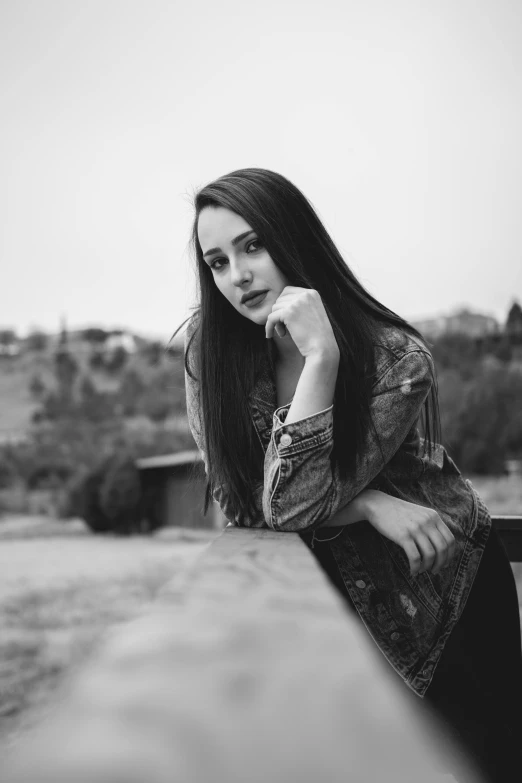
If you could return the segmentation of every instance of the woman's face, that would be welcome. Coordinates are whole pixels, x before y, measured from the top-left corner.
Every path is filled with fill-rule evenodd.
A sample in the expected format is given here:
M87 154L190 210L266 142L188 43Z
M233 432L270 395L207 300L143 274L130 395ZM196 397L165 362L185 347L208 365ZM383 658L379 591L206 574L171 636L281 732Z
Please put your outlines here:
M197 230L204 261L211 268L215 283L220 292L241 315L260 325L264 325L275 301L289 283L277 267L251 227L241 216L224 207L204 207L199 216ZM246 298L254 292L261 293L250 301Z

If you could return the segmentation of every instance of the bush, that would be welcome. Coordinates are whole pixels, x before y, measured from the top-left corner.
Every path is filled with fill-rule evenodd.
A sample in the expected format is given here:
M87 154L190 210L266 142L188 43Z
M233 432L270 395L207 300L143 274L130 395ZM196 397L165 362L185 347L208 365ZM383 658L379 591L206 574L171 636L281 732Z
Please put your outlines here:
M48 339L47 335L43 332L39 330L34 330L28 335L26 343L28 350L36 352L40 352L46 350L48 345Z
M63 512L65 516L77 516L83 519L92 532L97 533L111 532L122 535L127 535L152 529L143 523L144 507L140 477L133 458L126 452L113 454L99 463L94 469L79 477L71 483Z
M90 377L85 374L80 384L79 395L80 399L73 414L79 419L81 418L93 422L100 422L115 415L115 395L105 392L99 392L94 385Z
M95 533L106 533L110 531L110 521L101 507L100 498L100 490L105 478L106 468L106 460L96 468L85 475L78 476L70 485L62 514L67 517L79 517L84 520L91 531Z
M61 487L71 476L73 469L71 465L58 462L52 462L38 465L27 475L27 487L32 490L37 489L45 489Z
M172 409L172 405L170 397L160 389L150 388L144 393L140 408L143 413L153 422L158 423L165 421Z
M116 455L109 460L99 495L100 507L108 520L113 532L126 535L140 531L143 510L141 482L139 472L130 456L126 455L121 456Z
M46 391L46 387L40 375L38 374L34 374L31 379L29 386L29 390L31 395L34 399L38 400L42 399Z
M165 353L165 347L160 341L152 341L143 346L141 353L146 359L149 366L156 366L160 365Z
M95 351L90 355L89 360L89 366L94 370L104 370L104 358L102 352Z
M102 328L93 327L91 328L87 328L80 332L83 339L88 342L95 345L103 345L109 336L110 333Z
M104 368L107 372L116 374L120 372L127 363L129 356L128 352L122 346L118 346L104 357Z
M446 406L443 410L448 444L452 455L461 469L469 473L498 475L504 473L505 460L509 458L519 458L522 453L522 416L520 412L520 400L522 396L522 374L501 368L483 367L474 378L459 385L452 380L452 385L448 385L449 378L445 376L441 401Z
M0 454L0 489L5 489L14 485L19 477L15 466L4 454Z
M135 369L130 368L125 373L121 381L118 398L122 406L124 415L129 416L133 416L137 412L140 401L146 387L143 379Z

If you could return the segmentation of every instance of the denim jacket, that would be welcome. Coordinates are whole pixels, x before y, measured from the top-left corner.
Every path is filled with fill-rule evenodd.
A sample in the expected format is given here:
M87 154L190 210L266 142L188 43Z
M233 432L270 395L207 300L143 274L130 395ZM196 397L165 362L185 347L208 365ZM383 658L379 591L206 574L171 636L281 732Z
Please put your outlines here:
M303 419L284 424L291 403L277 407L271 341L267 341L267 357L249 398L250 416L264 454L264 479L253 486L257 515L242 522L247 527L268 527L281 532L313 533L313 537L328 539L339 572L360 618L383 655L413 691L422 697L428 688L446 642L462 612L474 580L491 527L491 518L482 500L440 444L434 445L431 457L424 456L417 423L433 379L433 360L425 345L395 327L385 327L375 348L376 371L370 410L374 425L349 477L343 481L329 461L333 443L333 405ZM426 572L411 576L408 559L402 548L380 534L366 521L321 531L323 524L365 488L371 488L436 510L455 536L457 553L449 565L436 575ZM190 428L208 470L202 426L197 403L197 383L186 374L187 410ZM226 487L219 487L213 494L230 523L238 524L229 511ZM194 327L192 320L186 332L186 343Z

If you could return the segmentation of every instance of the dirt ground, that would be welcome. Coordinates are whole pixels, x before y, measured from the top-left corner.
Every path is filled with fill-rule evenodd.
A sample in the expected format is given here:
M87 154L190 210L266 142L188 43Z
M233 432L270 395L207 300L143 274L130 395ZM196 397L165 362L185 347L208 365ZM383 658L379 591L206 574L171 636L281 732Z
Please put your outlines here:
M117 580L148 569L156 564L167 574L171 564L173 576L180 566L188 565L201 551L209 537L202 534L198 543L197 537L183 539L177 531L165 531L153 537L144 536L127 538L95 536L86 531L81 522L58 523L55 536L48 531L53 528L53 523L42 517L23 517L0 522L0 592L2 600L28 589L34 590L64 587L68 582L82 580L93 581Z
M193 564L217 533L170 528L152 537L145 536L126 538L92 535L80 521L61 522L40 517L24 517L8 519L4 518L0 522L0 691L0 756L20 742L25 733L44 718L66 678L95 648L108 628L133 617L153 602L159 590L178 573Z

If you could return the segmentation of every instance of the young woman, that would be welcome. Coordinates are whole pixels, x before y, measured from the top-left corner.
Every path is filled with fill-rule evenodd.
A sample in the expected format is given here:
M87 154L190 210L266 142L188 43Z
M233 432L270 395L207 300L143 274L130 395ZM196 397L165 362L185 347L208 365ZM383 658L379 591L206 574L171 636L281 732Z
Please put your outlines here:
M287 178L267 170L251 168L232 172L201 189L196 195L193 243L198 269L200 303L186 330L185 356L187 407L191 430L204 459L208 482L204 510L214 497L232 524L299 532L401 680L435 709L451 736L467 749L487 780L509 781L522 771L516 713L522 698L522 663L517 593L511 569L483 502L440 444L434 364L426 342L413 327L370 295L348 268L310 203Z

